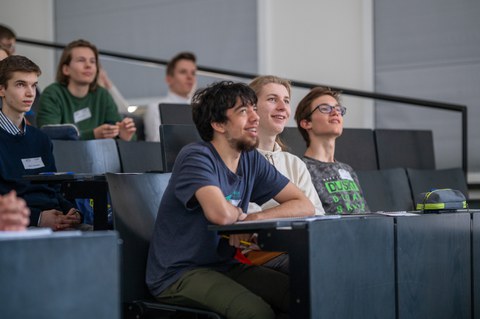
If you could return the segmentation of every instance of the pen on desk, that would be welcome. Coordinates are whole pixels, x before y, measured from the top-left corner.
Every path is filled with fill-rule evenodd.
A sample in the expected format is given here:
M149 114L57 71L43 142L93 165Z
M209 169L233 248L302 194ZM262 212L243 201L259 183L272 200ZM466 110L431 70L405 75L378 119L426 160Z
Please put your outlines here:
M42 172L38 174L41 175L50 176L59 175L74 175L74 172Z
M240 243L246 246L251 246L253 243L246 241L240 240ZM231 238L227 235L221 235L222 238L228 239Z

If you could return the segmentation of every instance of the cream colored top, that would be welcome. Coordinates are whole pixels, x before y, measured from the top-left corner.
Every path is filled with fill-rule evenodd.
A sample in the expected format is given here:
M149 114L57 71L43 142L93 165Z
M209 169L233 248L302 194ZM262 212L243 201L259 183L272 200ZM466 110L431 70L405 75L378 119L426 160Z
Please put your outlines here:
M324 215L325 213L324 209L317 192L313 185L310 174L304 162L298 157L288 152L282 151L281 147L276 142L273 151L268 151L257 149L278 171L286 177L303 192L308 197L315 207L316 215ZM273 207L278 205L278 202L272 199L263 204L261 208L254 203L250 203L248 211L253 212Z

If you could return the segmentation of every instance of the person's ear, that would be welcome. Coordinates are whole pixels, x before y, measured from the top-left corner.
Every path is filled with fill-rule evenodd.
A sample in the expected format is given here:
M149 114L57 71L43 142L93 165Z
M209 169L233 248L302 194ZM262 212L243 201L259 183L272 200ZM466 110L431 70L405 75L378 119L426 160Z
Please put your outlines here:
M70 75L69 72L69 66L65 64L63 65L62 66L62 72L65 76L69 76Z
M216 122L212 122L211 125L214 131L215 131L222 134L225 133L226 129L225 131L225 124L223 123Z
M0 97L4 97L5 95L5 89L4 85L0 85Z
M165 77L165 81L168 86L170 87L172 85L173 79L171 75L166 75Z
M311 129L312 125L312 122L306 119L304 119L300 121L300 127L306 130Z

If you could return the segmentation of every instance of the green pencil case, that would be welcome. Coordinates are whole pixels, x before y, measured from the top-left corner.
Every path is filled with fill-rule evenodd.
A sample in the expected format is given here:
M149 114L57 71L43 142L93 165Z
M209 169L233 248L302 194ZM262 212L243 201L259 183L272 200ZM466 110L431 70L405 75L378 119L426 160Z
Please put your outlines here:
M450 210L463 209L467 209L467 202L465 197L463 193L457 190L451 189L437 189L430 192L422 193L419 194L416 199L416 210L427 211Z

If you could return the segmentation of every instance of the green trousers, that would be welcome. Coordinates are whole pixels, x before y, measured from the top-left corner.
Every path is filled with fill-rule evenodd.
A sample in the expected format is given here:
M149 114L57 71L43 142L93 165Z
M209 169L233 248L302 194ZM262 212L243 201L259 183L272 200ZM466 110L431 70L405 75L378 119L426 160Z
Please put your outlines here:
M289 277L285 274L265 267L240 264L234 266L226 273L222 273L206 268L200 268L186 272L182 277L159 295L157 299L162 302L211 310L228 319L252 318L266 319L287 316L289 307Z

